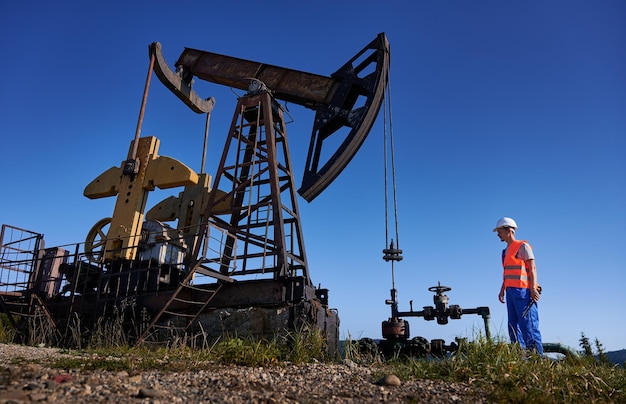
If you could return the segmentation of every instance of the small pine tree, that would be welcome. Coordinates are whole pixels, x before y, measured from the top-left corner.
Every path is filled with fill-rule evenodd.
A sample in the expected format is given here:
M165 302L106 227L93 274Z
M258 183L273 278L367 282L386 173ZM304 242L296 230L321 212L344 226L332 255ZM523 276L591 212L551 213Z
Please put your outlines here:
M602 344L596 336L595 342L594 340L597 351L597 354L599 359L601 363L607 364L609 362Z
M585 357L593 357L593 352L588 338L582 331L581 333L581 337L579 341L580 345L582 349L581 354Z

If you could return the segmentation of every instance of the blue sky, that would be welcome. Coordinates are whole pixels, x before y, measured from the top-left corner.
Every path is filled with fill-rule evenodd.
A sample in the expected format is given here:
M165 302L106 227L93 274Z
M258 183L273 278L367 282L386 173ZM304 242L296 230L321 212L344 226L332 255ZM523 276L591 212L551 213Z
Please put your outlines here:
M95 222L112 214L115 199L89 200L81 195L85 186L105 169L120 164L134 135L148 64L148 44L161 41L167 61L172 65L185 46L325 75L332 73L382 31L391 43L391 102L395 142L400 244L405 259L394 266L401 311L433 304L427 288L438 283L452 287L450 303L466 308L490 306L494 333L505 336L506 308L496 300L501 281L500 250L504 247L492 230L499 216L512 216L519 224L518 237L532 243L544 292L540 304L541 328L545 342L558 342L577 347L581 332L612 350L626 348L625 294L626 266L619 256L625 251L620 234L626 226L626 24L626 4L622 1L439 1L385 2L364 0L343 2L235 1L212 5L208 2L103 2L11 2L2 6L0 16L0 124L2 184L0 222L44 233L48 246L81 242ZM360 151L339 178L310 204L300 199L301 216L312 281L329 289L330 304L340 312L342 337L380 337L380 325L391 313L385 303L391 287L391 266L381 258L385 242L383 167L383 124L381 115ZM205 117L193 113L155 79L152 84L141 134L161 139L160 153L180 160L199 171ZM197 91L217 99L211 120L207 172L215 171L239 92L202 82ZM419 318L410 318L412 336L453 340L455 335L471 336L483 328L479 316L468 315L443 327ZM296 179L301 178L313 119L312 111L290 104L295 121L287 127ZM147 205L151 206L175 191L151 194Z

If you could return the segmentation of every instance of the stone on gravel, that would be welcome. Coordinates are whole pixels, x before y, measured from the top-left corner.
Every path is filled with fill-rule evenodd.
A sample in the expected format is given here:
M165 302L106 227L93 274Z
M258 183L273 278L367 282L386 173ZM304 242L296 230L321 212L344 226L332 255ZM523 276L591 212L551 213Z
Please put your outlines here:
M377 381L376 384L381 385L395 386L399 386L401 385L401 381L400 380L396 375L390 374L391 375L386 375Z

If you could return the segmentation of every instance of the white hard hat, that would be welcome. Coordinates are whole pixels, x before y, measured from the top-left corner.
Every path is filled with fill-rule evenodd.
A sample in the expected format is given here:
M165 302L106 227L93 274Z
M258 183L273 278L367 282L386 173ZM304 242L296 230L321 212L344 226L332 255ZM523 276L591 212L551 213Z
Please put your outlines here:
M501 218L497 221L496 226L493 231L496 232L499 228L506 227L510 227L516 229L517 229L517 224L512 218L504 217L502 218Z

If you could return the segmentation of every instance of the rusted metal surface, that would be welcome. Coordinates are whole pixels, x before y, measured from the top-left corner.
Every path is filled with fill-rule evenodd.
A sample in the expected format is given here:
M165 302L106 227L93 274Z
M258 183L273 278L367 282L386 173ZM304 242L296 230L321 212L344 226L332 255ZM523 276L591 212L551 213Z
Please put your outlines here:
M220 272L232 276L259 275L275 279L302 276L307 285L311 284L303 240L296 194L282 111L268 92L239 98L216 174L214 187L222 190L223 194L211 192L204 217L228 232L225 254L220 260ZM202 245L198 244L192 256L198 266L206 261L201 252ZM231 252L237 245L239 253L235 258Z
M195 112L200 113L208 113L212 111L216 100L213 98L202 99L191 87L191 81L189 77L182 77L172 71L168 66L162 54L162 48L160 43L154 42L149 47L149 51L151 58L154 56L154 72L163 84Z
M264 83L272 92L274 97L310 108L315 108L317 104L328 104L334 95L335 82L333 78L258 62L218 54L189 48L185 48L175 65L182 70L182 76L195 76L206 81L247 91L251 79L257 79Z
M132 172L136 174L139 168L134 166L138 164L137 159L137 154L141 130L145 113L145 108L148 96L152 74L154 68L155 60L155 55L151 55L149 67L144 89L140 111L136 128L134 140L133 144L133 148L129 154L129 158L127 163L133 164L133 168Z
M192 289L187 289L178 296L179 300L172 303L168 309L183 312L187 312L195 310L185 301L201 302L206 300L208 296L214 293L218 285L221 285L220 291L213 296L208 308L236 308L290 304L315 299L315 288L305 285L303 278L298 277L290 280L275 280L271 279L255 280L222 284L215 283L202 285ZM143 302L154 314L159 312L171 298L174 292L173 290L164 290L157 294L146 294L143 298Z

